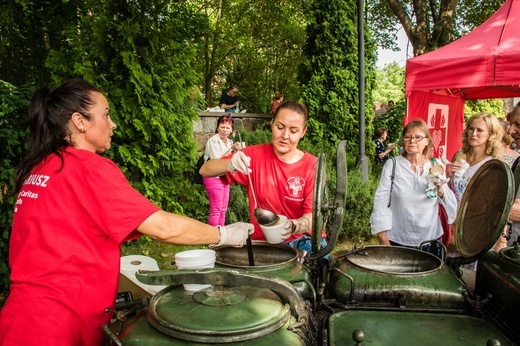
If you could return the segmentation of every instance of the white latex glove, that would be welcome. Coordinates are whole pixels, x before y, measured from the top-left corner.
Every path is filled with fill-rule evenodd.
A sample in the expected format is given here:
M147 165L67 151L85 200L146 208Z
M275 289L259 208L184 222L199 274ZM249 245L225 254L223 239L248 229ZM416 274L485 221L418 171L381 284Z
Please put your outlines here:
M214 246L228 245L235 247L242 247L246 242L248 236L254 232L254 225L250 223L241 222L237 222L226 226L218 226L221 235L220 242Z
M232 172L239 171L245 174L248 174L252 171L249 169L251 158L249 157L241 151L237 151L232 157L230 162L229 162L227 167L228 171Z

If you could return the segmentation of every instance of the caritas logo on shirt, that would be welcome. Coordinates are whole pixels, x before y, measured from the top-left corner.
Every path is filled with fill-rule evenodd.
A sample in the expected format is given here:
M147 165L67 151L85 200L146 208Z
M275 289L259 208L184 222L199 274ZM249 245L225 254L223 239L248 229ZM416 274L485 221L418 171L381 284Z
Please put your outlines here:
M305 186L305 180L303 177L297 176L293 176L295 177L290 177L287 181L288 185L286 189L287 189L289 193L289 197L286 197L287 199L299 201L303 200L303 190Z
M17 200L15 204L14 210L15 214L18 210L18 206L22 204L25 198L38 199L38 194L28 189L32 186L47 187L47 184L50 179L50 177L46 175L31 175L24 181L23 188L19 192Z

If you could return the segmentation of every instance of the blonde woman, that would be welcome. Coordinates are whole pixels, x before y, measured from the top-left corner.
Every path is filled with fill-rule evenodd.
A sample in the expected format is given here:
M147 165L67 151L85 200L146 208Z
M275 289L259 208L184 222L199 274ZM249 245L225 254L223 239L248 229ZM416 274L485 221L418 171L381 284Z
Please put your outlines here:
M455 153L448 171L447 176L451 178L451 187L454 192L458 202L460 203L465 189L475 172L486 162L492 159L500 158L505 149L502 143L504 131L498 119L493 115L485 113L477 113L468 119L462 137L462 149ZM469 165L466 169L463 160Z

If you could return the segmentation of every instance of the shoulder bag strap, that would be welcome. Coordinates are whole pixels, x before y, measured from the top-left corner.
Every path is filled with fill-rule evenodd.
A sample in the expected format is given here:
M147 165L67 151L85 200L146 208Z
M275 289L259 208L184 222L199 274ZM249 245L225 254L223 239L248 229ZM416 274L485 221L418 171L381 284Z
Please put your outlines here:
M391 198L393 189L394 181L395 174L396 160L395 158L391 158L393 164L391 178L391 186L390 190L389 199L387 207L390 207L391 205Z

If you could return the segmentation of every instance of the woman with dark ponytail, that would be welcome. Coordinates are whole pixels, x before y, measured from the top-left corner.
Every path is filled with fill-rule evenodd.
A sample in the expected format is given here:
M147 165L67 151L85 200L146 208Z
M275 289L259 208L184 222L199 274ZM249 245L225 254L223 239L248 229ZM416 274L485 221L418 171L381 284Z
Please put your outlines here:
M110 148L112 135L116 126L110 117L110 109L106 98L98 88L83 79L71 79L52 91L46 88L38 90L33 95L29 112L29 132L26 156L17 168L14 177L17 196L14 212L9 252L11 279L10 293L0 313L0 345L102 345L104 334L102 327L112 317L104 308L114 308L118 285L120 261L120 244L144 234L167 243L195 245L208 244L242 246L253 229L253 224L237 223L221 227L211 226L187 217L165 212L150 202L130 185L119 168L110 160L99 155Z

